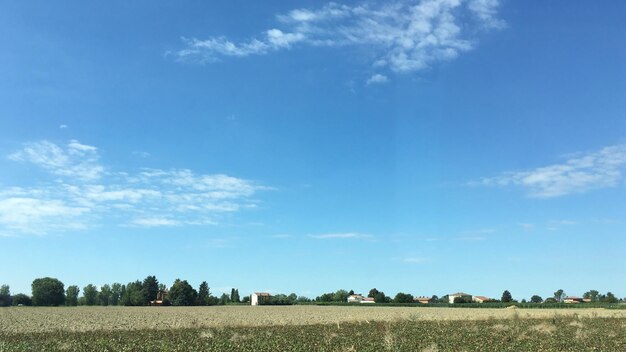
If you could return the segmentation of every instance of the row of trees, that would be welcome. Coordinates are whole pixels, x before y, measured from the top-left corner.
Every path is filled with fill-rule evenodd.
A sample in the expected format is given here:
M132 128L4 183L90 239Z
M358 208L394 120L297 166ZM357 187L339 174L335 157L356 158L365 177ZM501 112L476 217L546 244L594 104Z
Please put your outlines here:
M230 295L224 294L219 298L212 295L206 280L200 284L197 291L185 280L177 279L169 289L158 281L156 276L148 276L143 281L137 280L124 285L119 283L105 284L99 288L92 283L82 288L82 296L79 297L81 291L78 286L72 285L65 288L64 284L58 279L48 277L35 279L32 283L32 297L24 294L11 295L9 285L0 285L0 306L20 305L51 306L59 306L63 305L70 306L84 305L91 306L98 305L105 306L114 305L133 306L145 306L156 300L161 295L163 305L189 306L196 305L213 305L235 303L242 303L238 290L233 288ZM250 300L247 296L244 301Z
M0 306L21 305L52 306L66 305L71 306L84 305L91 306L96 305L107 306L111 305L136 306L145 306L156 300L160 292L163 305L187 306L200 305L198 306L219 305L235 303L249 303L249 296L241 298L237 289L233 288L230 295L224 293L219 297L213 296L206 281L202 282L196 291L186 280L177 279L169 289L157 280L156 276L147 276L143 281L137 280L124 285L119 283L107 284L103 285L99 288L92 284L83 287L81 296L79 287L75 285L68 286L66 290L60 280L48 277L35 279L32 283L32 297L24 294L11 295L8 284L0 286ZM412 294L399 292L392 299L383 292L373 288L368 293L367 297L374 298L376 303L413 303L414 299ZM285 305L312 302L309 298L293 293L289 295L279 294L274 295L264 304L275 305ZM314 302L346 302L348 297L354 294L353 290L348 291L341 289L334 292L325 293L315 298ZM609 292L602 294L595 290L591 290L584 293L583 297L593 302L616 303L620 301L613 293ZM520 303L562 303L567 296L563 290L559 289L550 297L544 300L540 295L533 295L529 301L522 299ZM495 299L491 302L513 303L517 302L509 291L505 289L500 299ZM433 303L449 303L448 294L441 297L435 295L430 298ZM453 303L472 303L472 301L457 296Z
M387 296L383 292L374 288L369 291L367 297L374 298L376 303L414 303L414 297L410 294L400 292L396 294L394 298ZM348 291L341 289L334 292L325 293L315 298L315 302L346 302L348 297L354 294L353 290ZM583 298L589 299L593 302L610 303L617 303L621 301L612 293L601 294L596 290L591 290L584 293ZM555 292L553 297L550 297L544 300L540 295L533 295L529 301L522 299L520 303L559 303L564 301L567 296L563 290L560 289ZM489 302L500 303L517 303L518 301L514 299L509 290L504 290L500 299L493 299ZM434 294L431 298L431 302L436 303L449 303L449 296L447 295L440 297ZM455 297L454 303L473 303L472 299L468 299L461 297Z

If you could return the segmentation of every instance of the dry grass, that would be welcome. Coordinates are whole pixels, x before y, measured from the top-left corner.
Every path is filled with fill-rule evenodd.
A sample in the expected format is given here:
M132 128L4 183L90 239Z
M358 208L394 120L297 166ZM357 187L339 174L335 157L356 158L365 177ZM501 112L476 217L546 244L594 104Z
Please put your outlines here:
M626 310L580 309L575 312L564 309L532 309L526 310L454 308L384 307L300 306L269 306L261 307L239 306L215 306L213 307L81 307L43 308L19 307L0 309L0 331L25 333L32 332L64 331L68 332L133 330L152 329L198 328L205 329L230 327L326 324L332 324L339 327L344 323L357 323L407 321L448 321L471 320L514 319L519 311L518 319L534 319L560 317L575 317L579 319L601 317L613 317L626 318Z

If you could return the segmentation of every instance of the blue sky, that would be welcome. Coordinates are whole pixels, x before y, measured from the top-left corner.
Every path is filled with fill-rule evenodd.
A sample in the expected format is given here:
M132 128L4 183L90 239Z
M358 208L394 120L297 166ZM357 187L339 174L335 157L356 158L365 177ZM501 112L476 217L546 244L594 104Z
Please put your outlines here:
M236 286L242 294L263 290L314 296L341 288L364 292L375 287L389 294L440 295L458 291L497 297L507 288L519 300L535 294L547 297L560 288L575 296L593 288L625 297L626 163L626 3L605 1L423 0L419 1L299 2L190 1L182 3L150 1L111 1L104 3L3 1L0 18L0 256L5 264L0 280L17 292L29 292L33 278L52 275L69 284L126 282L152 275L169 286L179 276L197 286L205 279L216 294Z

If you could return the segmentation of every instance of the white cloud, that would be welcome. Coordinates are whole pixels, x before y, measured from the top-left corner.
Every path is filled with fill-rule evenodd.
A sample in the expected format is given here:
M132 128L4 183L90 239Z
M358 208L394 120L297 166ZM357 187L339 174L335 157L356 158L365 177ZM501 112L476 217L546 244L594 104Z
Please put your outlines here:
M317 239L370 239L374 237L371 235L359 233L351 232L349 233L333 233L314 235L310 235L310 237Z
M68 126L65 124L61 124L60 126L59 124L59 129L66 129Z
M63 200L51 200L22 197L11 197L0 199L0 228L4 228L7 231L13 231L36 234L43 234L50 230L82 229L86 226L84 216L91 211L87 208L68 205Z
M47 141L26 144L23 149L8 156L11 160L33 164L52 174L53 178L46 182L39 181L37 186L0 188L0 232L13 233L44 233L63 230L87 228L102 220L121 226L135 226L148 227L216 224L228 214L257 207L258 202L254 197L259 191L271 189L247 180L223 174L198 174L188 169L144 169L133 175L125 172L103 172L104 167L97 163L99 156L97 148L72 140L64 148Z
M147 218L139 218L132 220L131 224L143 227L153 227L172 226L176 226L180 225L180 222L171 219L154 217Z
M451 60L474 47L476 32L503 27L505 23L496 17L500 0L432 0L410 1L402 0L392 2L365 3L351 6L334 3L329 3L318 9L299 8L276 16L284 28L271 28L258 37L247 41L235 42L220 36L202 40L183 38L186 47L174 53L177 59L205 62L216 62L222 57L243 57L251 55L262 55L282 49L290 48L296 44L331 47L363 46L371 49L375 56L373 66L386 67L396 72L411 72L421 70L439 62Z
M87 145L82 144L75 140L71 140L65 148L60 147L53 143L46 141L25 144L23 149L8 156L11 160L33 164L42 168L56 175L86 181L92 181L98 179L102 176L104 169L98 162L99 157L97 148Z
M374 74L366 81L366 85L368 85L378 83L385 83L389 81L388 77L384 75L380 74Z
M623 180L622 170L626 165L626 145L615 145L606 147L596 152L578 154L571 157L563 163L546 166L526 171L505 172L501 176L490 178L483 178L478 184L486 186L519 186L527 189L531 197L542 198L552 198L577 193L583 193L590 190L618 186Z

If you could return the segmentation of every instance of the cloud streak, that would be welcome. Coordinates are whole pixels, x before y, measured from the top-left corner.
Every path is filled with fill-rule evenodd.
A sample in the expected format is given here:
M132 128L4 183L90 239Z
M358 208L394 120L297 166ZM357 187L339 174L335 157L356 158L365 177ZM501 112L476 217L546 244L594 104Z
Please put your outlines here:
M311 238L322 240L345 239L370 239L374 237L372 235L353 232L349 232L351 233L333 233L314 235L310 235Z
M448 61L474 48L477 35L481 32L503 27L504 22L496 17L500 0L423 0L419 1L404 1L365 3L352 6L330 2L318 9L300 8L276 16L280 28L272 28L247 41L234 41L224 36L210 37L206 39L182 38L185 47L173 53L178 61L215 62L227 57L245 57L253 55L263 55L300 46L323 47L365 47L373 53L371 64L376 69L387 69L400 73L420 71L439 62Z
M30 187L8 187L0 190L0 232L45 234L54 231L82 229L95 225L103 220L122 226L145 227L157 227L191 225L209 225L217 223L229 214L257 207L258 202L255 197L259 191L270 189L254 182L223 174L198 174L188 169L144 169L134 174L105 172L105 167L99 163L99 153L97 148L72 140L65 147L46 141L25 144L24 148L10 155L8 159L40 168L53 176L55 180Z
M596 152L582 153L572 156L563 163L546 166L524 171L506 172L499 176L491 178L484 178L475 184L486 186L498 186L502 187L515 186L526 189L530 197L539 198L553 198L578 193L583 193L591 190L618 186L623 180L622 170L626 167L626 145L615 145L606 147Z
M99 157L97 148L92 146L82 144L75 140L71 140L66 146L60 147L53 143L46 141L25 144L24 148L21 150L9 155L9 159L20 162L31 163L36 165L56 175L75 178L87 181L100 179L105 169L98 162Z

